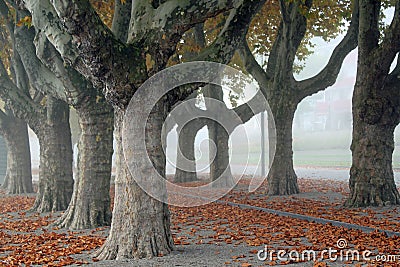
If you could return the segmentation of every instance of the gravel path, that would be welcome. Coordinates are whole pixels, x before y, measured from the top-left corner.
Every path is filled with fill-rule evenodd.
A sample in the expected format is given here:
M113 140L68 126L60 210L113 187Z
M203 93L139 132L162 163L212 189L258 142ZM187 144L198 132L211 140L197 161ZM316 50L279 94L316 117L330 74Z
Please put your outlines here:
M189 245L182 247L177 247L176 251L167 256L153 259L130 260L112 261L104 261L91 264L89 266L95 266L104 267L108 266L113 267L129 267L133 266L138 267L163 267L180 266L184 267L189 266L197 267L238 266L247 266L241 264L249 263L249 266L268 266L269 261L261 261L257 259L256 253L250 251L252 248L245 246L240 246L226 245L222 246L210 245L204 244L206 245ZM308 267L313 266L313 262L307 262L305 263L285 264L285 266L302 267ZM333 267L340 266L350 266L342 262L333 262L328 265ZM232 259L238 255L244 255L244 258Z

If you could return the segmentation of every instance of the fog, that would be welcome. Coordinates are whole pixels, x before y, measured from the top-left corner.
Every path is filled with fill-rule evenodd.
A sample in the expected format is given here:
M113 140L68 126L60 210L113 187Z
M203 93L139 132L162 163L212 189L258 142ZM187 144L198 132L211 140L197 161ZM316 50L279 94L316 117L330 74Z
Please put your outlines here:
M357 51L355 50L346 57L338 78L335 84L323 91L304 99L299 105L295 115L293 126L293 139L294 161L295 166L338 167L351 167L351 154L350 150L352 121L351 110L351 100L356 74ZM261 147L261 122L260 115L258 115L234 131L230 139L231 168L234 174L247 173L260 173ZM315 44L314 53L304 62L305 68L294 77L298 80L310 77L318 73L326 64L333 49L340 40L341 36L328 43L318 38L312 39ZM198 132L195 143L197 167L200 174L209 173L208 162L208 149L209 145L207 128L205 127ZM167 151L167 174L173 174L175 170L177 135L175 129L168 134ZM39 169L39 145L36 136L30 131L32 162L33 169ZM396 147L393 158L394 168L400 168L400 130L397 126L395 137ZM250 90L239 100L239 104L249 99L255 93ZM230 102L225 92L225 101L228 107L232 107ZM268 141L266 142L266 150L268 155ZM268 166L268 156L266 156L266 166ZM34 179L38 179L35 171ZM247 134L238 134L238 132ZM268 131L265 136L268 137Z

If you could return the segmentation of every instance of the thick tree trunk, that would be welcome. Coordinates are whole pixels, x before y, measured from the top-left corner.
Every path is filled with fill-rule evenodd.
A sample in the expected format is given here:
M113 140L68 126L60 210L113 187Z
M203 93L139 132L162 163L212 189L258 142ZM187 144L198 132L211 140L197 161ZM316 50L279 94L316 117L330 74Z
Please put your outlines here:
M1 166L1 173L2 181L3 179L1 186L0 184L0 189L4 189L7 188L8 184L8 176L6 175L7 173L7 161L8 155L7 146L5 141L3 137L1 136L0 144L1 148L2 149L0 153L2 153Z
M392 166L392 155L394 148L394 128L374 126L361 121L354 121L352 147L351 145L353 159L350 174L350 186L351 194L346 203L347 206L355 207L376 206L391 205L400 204L400 195L396 188Z
M196 181L197 179L196 165L195 150L195 139L198 132L201 128L199 126L198 120L192 120L186 124L183 128L178 126L178 143L176 165L176 170L174 178L174 182L178 182L179 183Z
M398 86L394 86L390 91L387 85L383 88L379 88L379 96L374 94L366 94L364 90L369 85L374 83L366 78L361 80L356 85L353 97L353 138L351 147L352 153L352 166L350 172L350 179L349 183L351 194L345 205L351 207L379 206L400 204L400 196L395 184L392 166L392 156L394 149L394 130L400 119L400 94L398 90Z
M93 100L92 103L77 110L79 117L79 121L81 132L78 148L78 172L75 179L73 196L67 210L63 215L55 224L61 227L65 227L71 229L81 229L94 228L106 225L110 225L111 221L110 196L110 183L112 162L113 144L113 114L112 109L107 103Z
M353 94L353 138L351 147L352 153L352 164L349 183L351 194L345 205L351 207L379 206L400 204L400 196L395 185L392 166L392 155L394 148L394 130L400 119L400 83L398 77L400 65L399 59L393 74L390 74L390 67L399 49L398 38L399 27L393 27L385 33L385 38L381 43L379 24L381 5L380 1L360 1L360 22L357 75L356 83ZM399 18L395 15L391 25L399 25Z
M100 259L146 258L169 254L173 247L173 241L170 229L170 216L167 204L162 203L154 199L146 193L137 185L130 172L124 159L122 144L122 125L124 112L120 111L115 111L115 135L117 146L117 171L115 181L115 195L113 216L110 233L104 245L95 255ZM158 171L165 175L165 157L160 143L162 124L162 120L164 117L164 107L158 105L154 110L153 116L147 122L147 138L148 147L154 148L148 153L151 158L156 159L155 164ZM153 177L148 177L148 170L143 168L145 159L134 154L135 170L131 169L134 175L141 175L147 179L157 179ZM146 117L134 118L138 121L146 121ZM139 133L135 132L134 135L139 137Z
M229 147L229 135L225 129L218 122L213 122L208 125L208 127L210 142L215 144L215 147L210 143L210 156L216 155L215 156L210 165L210 177L211 181L217 181L215 186L220 187L229 187L234 184L230 166Z
M2 131L7 147L7 168L5 180L2 188L9 194L14 194L31 193L33 192L31 168L31 159L28 132L26 123L12 116L9 116L10 118L6 126Z
M293 163L292 136L292 127L296 105L293 107L288 107L288 101L282 101L279 103L284 103L275 113L273 109L276 131L276 147L274 159L268 175L268 195L287 195L299 193L296 174L294 170Z
M268 164L269 162L268 168L271 168L274 159L275 153L276 152L273 146L275 145L276 141L276 129L274 120L273 115L268 112L267 111L268 117L267 116L268 142Z
M67 208L71 198L73 186L72 165L72 152L71 133L69 123L69 108L67 104L61 101L48 97L47 102L47 121L38 127L37 131L40 148L40 159L39 184L37 196L32 210L39 212L52 212L64 210Z
M220 123L222 120L219 122L211 122L207 125L209 134L210 144L209 148L210 150L210 180L214 181L218 180L215 185L217 187L229 187L234 184L233 177L231 171L230 165L229 148L229 134ZM223 102L223 91L221 86L215 85L208 85L204 91L205 100L206 106L208 110L213 111L214 100ZM208 98L212 101L206 99Z

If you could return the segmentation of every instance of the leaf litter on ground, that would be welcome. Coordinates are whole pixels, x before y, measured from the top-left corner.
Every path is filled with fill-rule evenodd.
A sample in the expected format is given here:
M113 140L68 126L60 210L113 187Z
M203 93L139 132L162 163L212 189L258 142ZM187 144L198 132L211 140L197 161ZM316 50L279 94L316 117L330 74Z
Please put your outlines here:
M311 263L315 266L330 266L331 262L326 256L320 255L323 249L336 248L338 257L341 251L337 247L338 238L348 241L345 249L370 250L375 255L400 255L400 237L396 236L389 237L379 232L365 233L359 230L355 230L280 216L257 210L234 207L223 203L211 203L203 206L185 208L171 207L172 231L176 247L191 245L201 246L205 244L220 246L248 246L248 254L233 255L225 261L226 265L237 266L282 265L301 262L301 259L294 261L282 261L277 259L276 254L270 261L253 263L258 251L266 246L272 250L298 251L315 250L319 260ZM0 194L0 266L29 266L33 265L56 266L79 265L96 262L90 255L104 243L107 233L108 227L82 231L72 231L51 227L51 223L59 217L61 213L38 214L26 212L33 204L35 196L9 196ZM359 225L400 232L399 211L397 207L354 209L343 208L342 204L348 192L346 183L328 180L299 179L301 194L290 196L266 197L266 183L253 193L246 192L248 182L242 180L235 189L222 199L227 201L291 212L310 216L330 219ZM400 261L388 262L383 265L373 261L344 261L350 266L400 266Z

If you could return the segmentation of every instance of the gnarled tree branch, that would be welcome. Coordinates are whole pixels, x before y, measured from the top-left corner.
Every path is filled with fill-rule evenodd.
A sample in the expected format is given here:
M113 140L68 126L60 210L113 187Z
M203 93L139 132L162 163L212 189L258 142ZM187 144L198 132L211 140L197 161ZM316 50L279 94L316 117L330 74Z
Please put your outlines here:
M269 54L269 56L267 64L266 74L269 79L272 79L275 74L275 70L277 66L277 63L279 59L279 47L281 46L282 38L283 21L281 21L278 29L276 38L272 46L271 51Z
M51 71L45 66L42 63L36 56L36 51L35 47L33 43L34 34L33 29L17 29L16 34L16 47L28 76L29 80L33 87L45 91L44 93L56 96L57 98L67 102L68 100L64 91L64 86L61 80L56 77L52 71Z
M241 46L238 50L242 61L247 72L251 74L258 83L260 87L264 89L266 88L268 83L271 78L266 76L268 75L266 73L256 60L249 47L246 40L244 40L242 45Z
M15 116L26 121L29 125L38 125L41 117L45 116L45 109L42 108L36 103L27 95L18 88L10 79L4 66L2 61L0 61L0 96L6 104L13 112Z
M10 17L9 18L10 14L11 14L9 9L5 2L2 0L0 0L0 16L4 19L6 27L9 32L11 40L15 39L14 38L14 23Z
M116 0L115 3L115 7L113 19L112 23L112 27L111 29L117 39L124 43L126 43L128 38L129 26L130 19L131 15L132 4L132 0L128 0L123 3L122 4L121 0Z
M135 91L144 81L147 77L145 62L140 44L130 45L126 45L115 38L112 32L104 25L96 12L88 1L52 1L52 3L48 0L25 0L26 6L31 11L33 24L44 33L60 54L65 62L69 62L71 66L92 82L95 87L103 89L104 94L109 101L116 106L124 108L128 103Z
M352 50L356 48L358 43L359 15L359 9L358 0L354 1L353 12L351 22L348 30L345 36L341 41L335 48L326 66L315 76L311 78L298 82L297 81L297 86L300 90L299 95L301 99L307 96L311 95L332 85L335 83L343 62L345 58Z
M239 0L205 0L191 1L169 0L154 6L148 1L134 1L132 8L132 16L130 24L130 31L128 40L141 39L145 39L150 41L150 43L158 43L164 40L167 43L172 43L176 36L180 36L195 25L230 9L237 7L247 1ZM163 33L167 36L162 38Z
M90 95L94 95L92 85L79 73L75 70L70 67L65 65L59 53L49 41L43 32L39 32L36 36L34 41L36 49L36 55L47 68L54 74L56 78L60 80L63 85L64 94L66 95L67 102L75 107L79 105L84 101L86 96ZM44 79L48 78L50 83L54 77L43 77Z
M224 27L215 41L198 55L195 60L205 60L223 63L227 64L231 59L236 50L242 43L247 33L250 24L253 17L264 4L265 0L258 1L250 0L245 2L240 6L232 10L231 11Z
M378 48L377 47L376 55L375 59L379 61L382 69L389 69L396 55L400 50L400 1L396 1L395 10L393 18L391 23L383 38L382 42Z

